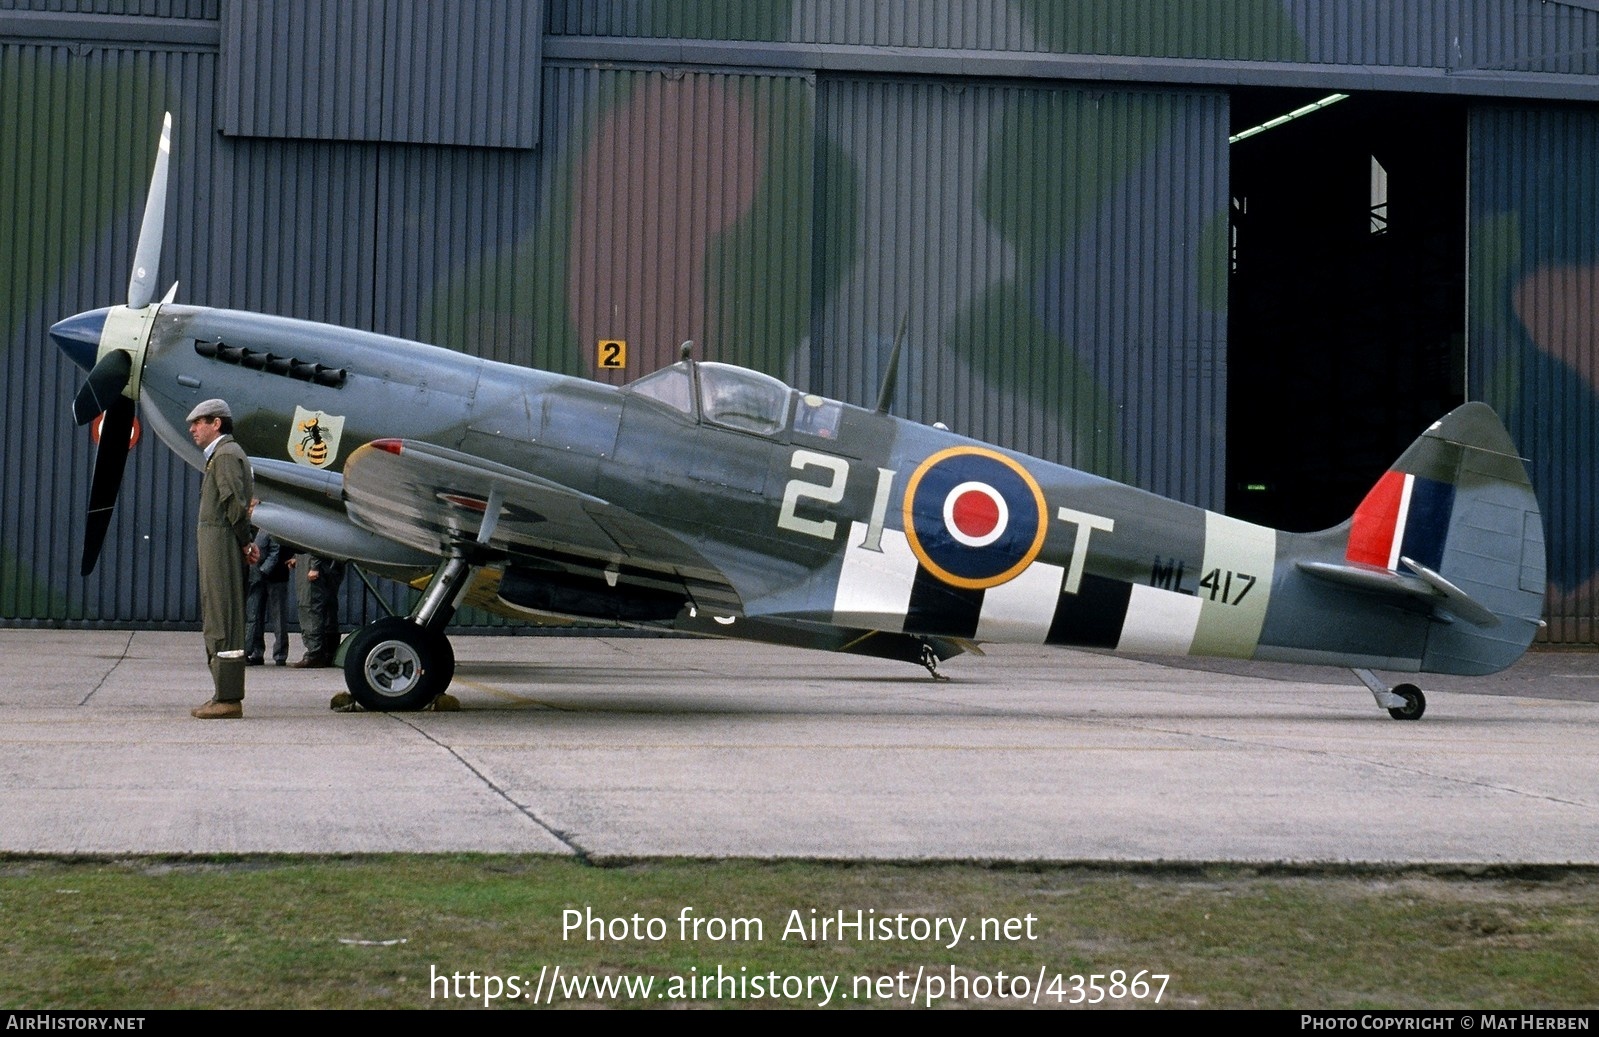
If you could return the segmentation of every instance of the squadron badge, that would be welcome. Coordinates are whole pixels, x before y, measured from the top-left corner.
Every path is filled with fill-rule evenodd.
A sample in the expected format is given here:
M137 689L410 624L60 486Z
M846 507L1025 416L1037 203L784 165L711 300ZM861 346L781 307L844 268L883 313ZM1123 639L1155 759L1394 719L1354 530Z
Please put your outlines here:
M295 463L321 469L329 467L337 458L339 443L345 419L341 416L310 410L297 406L287 445L289 456Z
M963 446L940 451L922 462L909 479L903 506L906 535L912 551L923 566L945 584L968 589L986 589L1013 579L1037 558L1044 540L1045 498L1036 481L1020 464L999 452L979 447Z

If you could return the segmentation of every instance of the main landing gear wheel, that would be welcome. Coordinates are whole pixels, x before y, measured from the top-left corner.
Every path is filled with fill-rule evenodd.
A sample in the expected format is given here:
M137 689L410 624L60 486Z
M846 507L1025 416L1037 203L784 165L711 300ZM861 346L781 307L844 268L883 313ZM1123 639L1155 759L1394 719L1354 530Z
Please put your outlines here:
M369 711L415 711L425 707L447 688L452 678L455 661L452 646L442 632L428 630L404 618L388 617L367 625L352 638L346 653L344 668L346 683L353 698Z
M1399 684L1392 688L1391 693L1405 699L1405 704L1400 707L1388 708L1391 717L1397 720L1419 720L1425 712L1426 704L1425 696L1415 684Z

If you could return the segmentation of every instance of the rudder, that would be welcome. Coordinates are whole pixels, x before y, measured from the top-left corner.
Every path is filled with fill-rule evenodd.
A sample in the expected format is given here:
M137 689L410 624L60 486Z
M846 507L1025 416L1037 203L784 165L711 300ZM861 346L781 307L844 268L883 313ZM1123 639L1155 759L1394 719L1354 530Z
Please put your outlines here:
M1497 414L1484 403L1466 403L1435 423L1402 454L1362 501L1351 523L1345 561L1423 579L1439 597L1438 613L1429 628L1420 667L1423 671L1468 674L1493 673L1511 664L1528 648L1540 624L1546 583L1543 531L1540 512L1524 465Z

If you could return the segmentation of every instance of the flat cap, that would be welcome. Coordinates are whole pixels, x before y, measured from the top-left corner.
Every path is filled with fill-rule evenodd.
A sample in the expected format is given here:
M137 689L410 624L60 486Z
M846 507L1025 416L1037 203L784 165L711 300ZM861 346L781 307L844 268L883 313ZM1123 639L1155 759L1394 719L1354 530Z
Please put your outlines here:
M192 422L205 418L232 418L232 412L227 402L219 398L214 398L202 402L193 408L185 421Z

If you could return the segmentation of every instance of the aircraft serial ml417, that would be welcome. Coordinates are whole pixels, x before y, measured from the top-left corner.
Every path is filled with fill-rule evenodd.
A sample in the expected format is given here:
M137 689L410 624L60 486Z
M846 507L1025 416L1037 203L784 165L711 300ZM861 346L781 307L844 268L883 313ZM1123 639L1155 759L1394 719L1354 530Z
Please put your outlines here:
M608 621L902 659L928 666L983 642L1019 642L1339 665L1354 668L1393 718L1419 719L1426 701L1414 684L1387 688L1367 668L1461 674L1493 673L1519 658L1539 628L1546 579L1541 516L1523 464L1498 417L1480 402L1463 405L1420 434L1342 526L1309 535L1275 531L927 426L795 390L762 372L686 358L621 388L474 358L433 346L325 324L178 303L154 299L172 129L166 118L125 304L72 316L51 328L52 338L89 376L74 405L79 424L105 414L94 466L83 570L93 570L116 498L135 414L191 466L203 463L186 433L184 416L202 398L226 397L258 481L257 524L280 538L387 572L434 572L410 615L378 619L351 636L343 669L352 697L371 710L422 709L449 686L455 662L444 628L464 596L511 616Z

